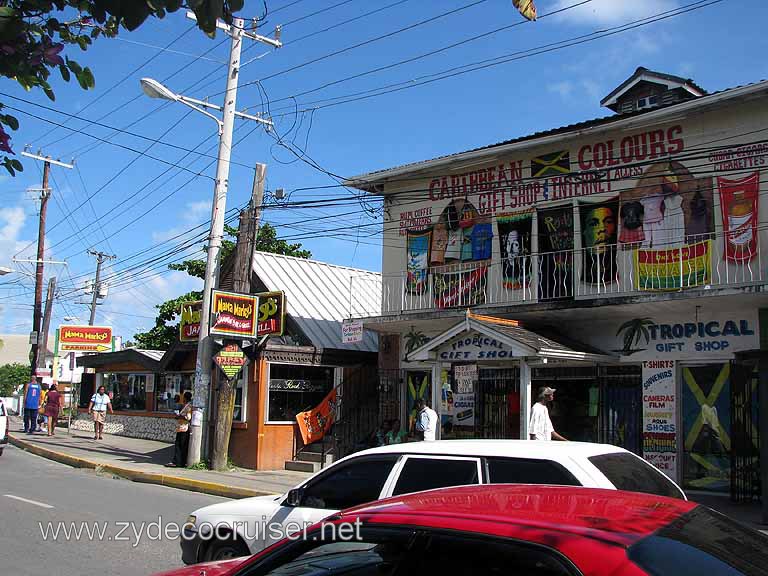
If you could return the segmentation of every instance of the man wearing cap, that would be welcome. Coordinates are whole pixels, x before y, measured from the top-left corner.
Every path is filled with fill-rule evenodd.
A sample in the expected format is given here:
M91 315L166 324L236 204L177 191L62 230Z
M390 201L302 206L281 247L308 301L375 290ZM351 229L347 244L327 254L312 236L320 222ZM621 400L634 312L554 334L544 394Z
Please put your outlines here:
M546 386L539 389L538 400L533 406L528 430L530 439L548 441L553 440L566 441L566 439L554 430L549 414L547 404L553 401L555 389Z

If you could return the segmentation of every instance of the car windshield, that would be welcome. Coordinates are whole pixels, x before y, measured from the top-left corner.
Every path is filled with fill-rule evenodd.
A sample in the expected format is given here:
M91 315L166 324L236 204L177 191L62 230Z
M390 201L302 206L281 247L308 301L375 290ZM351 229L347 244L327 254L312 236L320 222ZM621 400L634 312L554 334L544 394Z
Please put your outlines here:
M626 453L612 453L589 457L589 461L619 490L638 492L683 499L684 495L672 481L650 464L632 454Z
M628 549L628 557L650 574L656 576L671 576L700 575L713 576L764 575L768 573L768 537L723 515L704 507L698 507L651 535L639 541Z

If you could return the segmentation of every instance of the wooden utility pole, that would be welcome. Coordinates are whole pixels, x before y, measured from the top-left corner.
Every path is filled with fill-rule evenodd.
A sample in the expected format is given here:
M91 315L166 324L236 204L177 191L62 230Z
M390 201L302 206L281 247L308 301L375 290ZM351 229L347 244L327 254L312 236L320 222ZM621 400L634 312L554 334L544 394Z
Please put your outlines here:
M95 320L95 316L98 296L99 298L101 265L107 259L114 259L115 255L110 255L105 253L88 250L88 254L96 256L97 260L97 265L93 287L93 294L92 298L89 325L93 325Z
M45 239L47 204L51 191L49 184L49 179L51 164L53 164L71 169L74 166L38 154L34 154L24 151L21 155L44 162L43 181L40 193L41 206L40 211L38 234L33 315L32 332L35 336L32 340L32 347L30 356L31 364L31 375L34 379L37 366L45 366L45 350L43 348L42 363L40 359L41 328L42 304L42 296L44 268Z
M248 294L251 290L251 281L253 254L257 238L261 208L263 202L266 165L257 163L250 206L240 212L238 237L235 252L233 270L234 292ZM226 470L234 407L236 380L242 376L248 381L248 374L229 379L219 373L219 381L211 458L211 467L215 470ZM248 408L243 406L244 411Z

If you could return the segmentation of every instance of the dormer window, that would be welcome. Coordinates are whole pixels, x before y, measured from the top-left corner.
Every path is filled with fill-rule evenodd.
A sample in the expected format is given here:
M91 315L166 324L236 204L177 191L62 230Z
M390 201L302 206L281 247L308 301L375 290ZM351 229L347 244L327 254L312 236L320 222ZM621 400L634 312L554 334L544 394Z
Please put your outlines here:
M605 106L618 113L626 113L634 111L644 111L665 104L670 104L704 96L706 92L689 79L653 71L640 67L635 73L601 101L601 105Z
M638 109L645 108L648 104L647 98L641 98L637 100L637 105Z
M659 96L657 95L653 95L648 97L648 105L651 106L655 105L659 103Z

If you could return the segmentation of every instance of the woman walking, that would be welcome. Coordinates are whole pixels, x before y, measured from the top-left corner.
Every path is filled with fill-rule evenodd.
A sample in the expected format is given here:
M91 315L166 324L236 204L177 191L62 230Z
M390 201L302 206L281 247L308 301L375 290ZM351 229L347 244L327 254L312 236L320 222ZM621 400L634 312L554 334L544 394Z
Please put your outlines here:
M61 395L57 390L57 386L53 382L50 386L46 396L45 407L45 415L47 419L48 436L53 436L58 418L60 407L61 409Z
M107 409L111 414L113 411L110 397L105 393L105 386L101 385L91 399L88 409L88 413L93 415L94 427L94 439L97 440L103 439L103 430L105 423L105 416Z
M186 465L190 433L189 427L192 411L192 393L187 390L184 394L184 405L176 416L177 420L175 447L173 461L165 465L168 467L185 467Z

